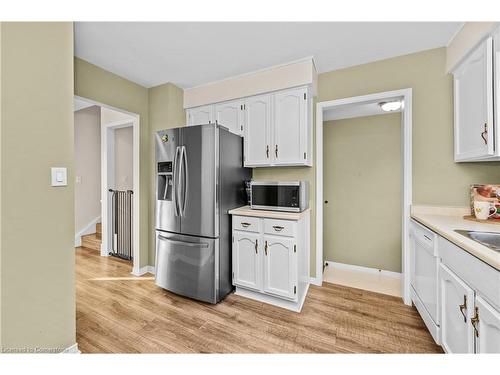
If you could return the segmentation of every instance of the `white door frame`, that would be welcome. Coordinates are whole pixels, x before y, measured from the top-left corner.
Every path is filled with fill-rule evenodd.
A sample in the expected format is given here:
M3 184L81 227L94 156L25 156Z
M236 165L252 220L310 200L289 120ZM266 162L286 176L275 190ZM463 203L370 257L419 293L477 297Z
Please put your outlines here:
M110 212L109 197L109 185L114 181L109 181L108 164L110 157L114 159L114 130L120 128L129 126L133 126L133 219L132 228L133 242L132 247L133 265L132 274L136 275L140 275L140 233L139 229L140 219L140 176L139 172L140 160L140 116L136 114L86 98L75 95L75 98L91 103L95 105L113 110L130 116L131 119L120 120L101 126L101 211L102 233L103 242L101 245L101 256L108 256L108 249L105 241L109 241L111 231L108 227Z
M410 288L410 243L409 239L410 213L412 201L412 88L403 89L341 99L317 103L316 110L316 277L312 280L316 285L321 285L323 277L323 196L323 112L342 105L379 101L398 98L405 100L402 112L402 127L401 136L403 159L402 185L403 183L402 205L402 297L405 304L411 305Z

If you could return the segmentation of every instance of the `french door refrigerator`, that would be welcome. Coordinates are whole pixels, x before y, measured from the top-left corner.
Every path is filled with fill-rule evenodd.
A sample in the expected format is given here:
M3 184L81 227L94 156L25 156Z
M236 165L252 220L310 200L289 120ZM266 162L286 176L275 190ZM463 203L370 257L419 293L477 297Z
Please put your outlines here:
M251 169L243 167L243 143L241 137L231 133L223 126L216 124L209 124L164 130L156 133L156 238L155 281L158 286L178 294L206 302L217 303L232 291L231 248L231 221L227 211L233 208L244 205L246 201L244 181L251 179Z

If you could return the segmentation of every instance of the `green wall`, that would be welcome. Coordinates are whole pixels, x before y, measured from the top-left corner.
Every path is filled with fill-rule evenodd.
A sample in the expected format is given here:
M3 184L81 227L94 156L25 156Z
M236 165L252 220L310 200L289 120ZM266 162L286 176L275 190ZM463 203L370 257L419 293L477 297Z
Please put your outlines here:
M140 252L140 266L154 265L154 219L154 180L155 176L153 135L158 130L185 124L185 114L183 108L183 90L170 83L148 89L78 58L75 58L75 95L79 96L134 113L139 114L140 118Z
M470 163L455 163L453 147L453 87L452 76L445 74L446 48L439 48L322 74L319 78L319 90L318 101L323 101L406 88L413 88L413 154L413 204L419 204L453 206L468 206L469 193L468 188L471 183L500 183L500 162Z
M140 256L139 267L148 265L148 250L149 245L148 236L150 226L148 205L149 199L149 187L150 165L145 163L149 156L150 144L148 114L148 92L146 88L125 79L78 58L74 58L74 64L75 74L74 78L75 84L74 94L89 99L120 109L140 115L140 158L141 162L139 168L140 181L139 185L140 193L140 211L139 215L140 223L140 247L139 252Z
M158 86L149 89L149 108L150 130L150 136L151 142L149 159L151 168L150 191L150 222L155 224L155 206L156 202L155 193L156 173L154 164L155 158L154 133L160 130L186 125L186 116L183 107L183 90L170 83ZM149 260L149 265L155 265L155 234L153 224L150 235Z
M388 114L324 122L324 161L324 200L329 202L324 207L324 260L387 270L401 273L402 162L401 145L401 113Z
M72 23L1 23L1 115L0 160L1 178L0 213L1 227L0 250L1 262L0 281L1 349L8 352L10 348L23 348L27 350L60 351L75 344L74 227L73 143L73 28ZM56 166L68 167L68 186L53 188L50 183L50 168Z
M445 73L446 48L440 48L319 74L318 79L318 95L315 101L320 102L406 88L413 88L413 204L464 206L468 204L468 186L472 183L500 183L500 162L470 163L454 163L453 148L453 95L452 76ZM302 179L309 181L311 190L310 204L311 208L311 275L315 275L315 264L316 260L314 207L316 203L314 192L316 187L315 180L316 171L315 166L311 168L301 167L264 168L254 169L253 179L266 179L279 180ZM330 147L324 143L324 149Z

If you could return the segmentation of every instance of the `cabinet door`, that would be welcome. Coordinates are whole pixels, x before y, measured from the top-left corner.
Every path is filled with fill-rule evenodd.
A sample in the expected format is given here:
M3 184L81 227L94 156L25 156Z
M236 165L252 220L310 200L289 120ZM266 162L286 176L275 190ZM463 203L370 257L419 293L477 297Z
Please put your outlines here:
M476 353L500 353L500 312L494 308L482 298L478 296L476 299L477 316L478 320L476 324L477 331L476 344Z
M263 288L265 292L271 294L292 299L296 299L297 295L296 284L297 281L295 239L276 236L266 235L264 238L264 268Z
M276 165L294 165L306 163L307 127L307 102L306 98L307 92L306 88L300 88L279 92L274 95L274 139L273 152Z
M271 116L271 95L268 94L247 98L245 102L245 135L244 144L245 166L263 166L271 164L273 160L271 146L270 134Z
M187 118L187 126L208 124L214 122L214 107L211 105L205 105L207 106L202 106L188 109L186 112Z
M441 298L441 339L442 345L447 353L474 353L474 341L472 324L469 319L473 316L474 292L464 282L449 269L441 263L439 275Z
M455 161L464 161L493 156L495 151L494 139L493 108L493 41L491 37L478 46L460 65L454 73L454 100L455 144Z
M215 119L219 124L228 128L232 133L243 136L244 122L243 100L237 100L235 101L225 102L215 105Z
M233 236L233 280L233 284L239 286L256 290L261 290L261 280L260 259L259 254L261 247L258 234L237 231L233 231Z

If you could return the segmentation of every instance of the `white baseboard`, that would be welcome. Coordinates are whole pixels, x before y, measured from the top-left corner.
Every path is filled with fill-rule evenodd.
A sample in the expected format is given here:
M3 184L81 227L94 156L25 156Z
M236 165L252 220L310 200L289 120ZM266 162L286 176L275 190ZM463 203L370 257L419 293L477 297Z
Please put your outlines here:
M153 266L148 265L140 268L134 268L131 273L132 275L137 276L141 276L147 273L155 274L155 267Z
M61 354L81 354L80 350L78 348L78 344L76 343L67 348L62 351Z
M296 302L292 301L285 300L280 298L243 288L236 287L234 295L237 295L255 300L296 312L300 314L308 290L309 284L307 284L306 288L300 300Z
M401 278L403 274L396 272L390 271L373 268L361 266L347 264L330 261L325 261L325 264L329 264L327 265L332 268L349 270L367 273L378 274L396 278Z
M75 247L77 247L81 246L81 237L85 235L90 234L96 233L96 224L100 222L101 220L101 216L99 216L95 218L90 222L81 230L75 234Z
M322 286L322 279L320 278L315 277L311 277L310 280L310 284L312 284L318 286Z

